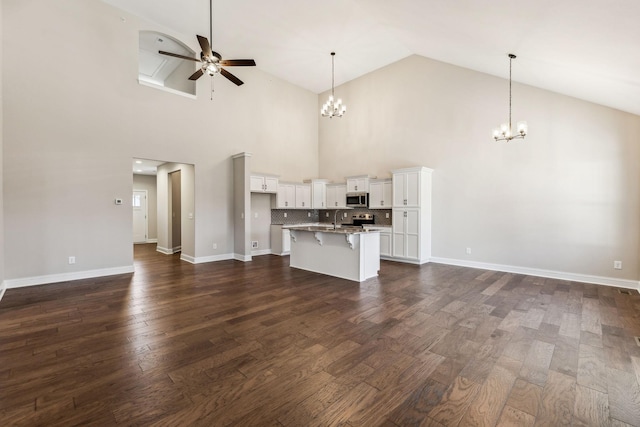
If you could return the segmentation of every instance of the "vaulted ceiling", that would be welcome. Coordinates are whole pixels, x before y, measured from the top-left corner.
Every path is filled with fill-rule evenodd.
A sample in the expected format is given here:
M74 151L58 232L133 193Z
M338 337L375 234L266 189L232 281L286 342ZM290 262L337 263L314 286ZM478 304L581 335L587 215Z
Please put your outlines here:
M309 0L213 0L213 48L227 58L255 58L258 68L317 94L331 88L331 51L335 51L336 86L410 55L416 54L508 79L509 68L507 54L512 52L518 56L513 65L513 80L640 115L640 1L634 0ZM209 0L102 0L117 7L183 35L183 42L196 49L196 33L209 37Z

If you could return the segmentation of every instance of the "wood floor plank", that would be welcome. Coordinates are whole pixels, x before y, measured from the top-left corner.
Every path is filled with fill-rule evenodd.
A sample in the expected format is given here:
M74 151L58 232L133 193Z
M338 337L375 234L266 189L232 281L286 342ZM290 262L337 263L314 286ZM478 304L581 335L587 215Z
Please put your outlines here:
M608 393L608 372L606 368L605 351L601 348L594 347L582 344L579 347L579 354L577 376L577 383L582 386L590 388L604 393Z
M527 413L514 408L510 406L506 405L503 409L500 417L496 425L497 426L511 427L513 426L526 427L530 427L534 426L535 422L535 417Z
M445 393L441 401L429 412L428 416L433 419L445 425L457 425L460 421L476 396L480 389L480 385L463 377L459 376L452 383Z
M541 404L536 417L536 421L535 425L543 425L562 426L571 424L574 408L576 385L575 378L553 371L549 371L549 376L542 392Z
M458 426L494 426L498 419L512 387L516 379L516 375L501 366L495 366L481 387L478 391L477 396L473 401L464 415Z
M608 375L607 379L609 400L610 416L615 419L631 425L636 425L640 424L640 386L636 378L628 373L611 367L607 367Z
M595 425L609 425L610 419L608 397L606 393L601 392L577 384L573 416L572 426L580 426L589 427Z
M526 413L535 418L542 400L542 387L528 382L523 379L518 378L515 382L510 392L507 404L509 406L516 410Z
M180 260L180 255L162 255L151 245L134 246L136 273L8 290L0 303L0 425L153 425L170 426L263 425L267 426L356 425L395 427L469 425L587 425L640 426L640 350L631 337L640 334L640 294L620 295L615 288L431 263L420 266L382 261L380 275L361 284L289 268L287 257L264 255L248 263L231 260L193 265Z

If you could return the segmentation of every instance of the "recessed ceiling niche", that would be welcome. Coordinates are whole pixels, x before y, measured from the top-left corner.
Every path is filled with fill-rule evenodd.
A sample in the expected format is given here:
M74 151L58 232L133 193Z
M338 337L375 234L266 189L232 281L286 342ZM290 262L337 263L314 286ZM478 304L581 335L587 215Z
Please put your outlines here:
M154 87L166 89L170 91L195 96L196 84L188 78L196 69L197 62L186 61L181 59L159 54L160 50L176 53L196 58L195 52L190 49L183 43L167 35L152 31L139 31L139 83Z

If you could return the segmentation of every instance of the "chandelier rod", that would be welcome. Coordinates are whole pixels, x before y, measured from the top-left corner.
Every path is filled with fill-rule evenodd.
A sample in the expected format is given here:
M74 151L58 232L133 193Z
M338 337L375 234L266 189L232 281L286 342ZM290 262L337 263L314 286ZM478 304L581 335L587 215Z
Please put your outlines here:
M334 66L335 52L331 52L332 60L332 96L334 96Z
M509 76L509 129L511 132L512 128L512 59L516 58L516 55L512 54L509 54L510 65Z

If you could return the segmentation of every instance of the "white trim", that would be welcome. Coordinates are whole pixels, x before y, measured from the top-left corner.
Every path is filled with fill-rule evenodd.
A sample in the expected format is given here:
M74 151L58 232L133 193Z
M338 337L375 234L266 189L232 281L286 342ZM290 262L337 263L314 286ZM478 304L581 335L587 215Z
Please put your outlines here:
M150 239L146 239L146 242L147 244L152 243L157 243L158 239L157 238L154 238Z
M75 272L46 275L5 280L5 284L8 289L62 282L77 280L114 275L132 273L134 272L134 265L128 265L130 266L125 266Z
M196 257L193 259L193 263L196 264L212 262L228 260L233 260L234 258L233 254L223 254L219 255L215 255L203 257Z
M271 249L263 249L261 250L252 250L250 255L255 256L268 255L272 254L272 253Z
M402 258L398 257L388 256L385 256L387 255L379 257L382 259L395 262L408 263L406 264L420 265L428 263L431 260L425 260L419 261L421 260Z
M181 252L181 246L177 246L176 248L168 248L157 246L156 249L156 251L162 253L166 255L172 255L176 253Z
M161 90L170 93L183 96L192 99L197 99L197 96L188 93L173 89L148 81L139 78L138 83L145 86Z
M433 257L429 260L434 263L438 263L466 267L497 271L519 274L549 278L578 282L602 285L630 289L640 290L640 281L614 278L557 271L515 266L488 263L436 257Z
M184 254L181 254L180 259L180 260L188 262L192 264L195 264L195 258L192 256Z
M1 284L0 282L0 301L1 301L4 294L7 288L7 284L4 280Z
M252 259L251 255L246 255L234 253L233 255L233 259L244 262L248 262L253 260Z

